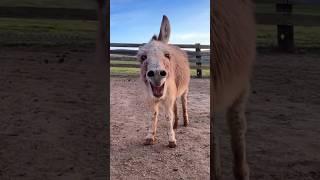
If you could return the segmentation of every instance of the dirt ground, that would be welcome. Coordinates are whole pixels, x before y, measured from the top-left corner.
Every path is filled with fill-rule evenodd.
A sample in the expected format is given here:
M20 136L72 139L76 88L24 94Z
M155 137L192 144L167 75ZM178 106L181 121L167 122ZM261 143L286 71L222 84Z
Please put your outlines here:
M25 180L44 179L54 180L75 179L105 179L107 167L106 129L105 124L105 98L98 84L103 83L100 79L88 72L93 55L92 51L67 48L48 48L44 49L26 48L0 48L0 97L1 101L0 112L0 180L21 179ZM309 180L320 180L320 120L320 103L319 84L320 54L288 54L264 53L258 55L248 109L248 126L247 141L248 157L252 179L268 180L272 179ZM208 179L209 171L209 84L207 79L202 80L192 79L191 84L189 109L191 126L183 128L181 114L177 134L177 148L171 149L167 147L167 136L163 116L159 118L158 143L152 146L143 146L143 141L147 128L148 113L143 108L142 93L139 89L137 78L121 78L111 77L111 179L192 179ZM228 130L221 115L217 120L219 125L223 173L226 179L232 179L232 169Z
M189 101L189 109L190 127L183 127L181 104L179 101L179 125L176 132L177 146L174 150L168 147L168 139L165 119L163 113L160 112L157 135L157 144L150 146L144 146L143 144L148 128L149 121L151 121L151 117L144 103L143 87L140 80L136 77L131 78L112 78L111 81L111 179L205 179L209 179L210 167L209 169L210 146L209 105L209 79L192 79L190 84Z
M77 179L81 180L92 179L105 179L107 166L106 133L105 118L105 96L101 87L101 78L93 76L90 69L94 54L94 50L63 48L13 48L0 48L0 97L1 101L0 112L0 180L36 180L41 179L64 180Z
M248 106L247 115L248 126L247 139L248 160L251 171L251 179L271 180L316 180L320 179L320 108L320 95L319 91L320 87L320 55L312 54L296 54L292 55L286 54L266 53L264 54L258 54L252 85L252 91ZM217 120L220 130L220 138L223 169L223 173L226 179L232 179L232 169L228 131L222 114Z

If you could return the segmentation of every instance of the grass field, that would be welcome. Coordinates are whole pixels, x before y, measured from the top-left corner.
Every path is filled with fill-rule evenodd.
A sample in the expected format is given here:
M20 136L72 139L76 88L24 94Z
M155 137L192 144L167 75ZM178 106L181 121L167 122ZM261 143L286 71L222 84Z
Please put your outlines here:
M139 74L139 68L125 67L112 67L112 64L140 64L136 61L128 60L129 61L123 60L111 60L111 75L121 75L138 76ZM202 72L203 77L209 77L210 71L209 69L204 69ZM191 74L192 76L196 76L196 69L191 69ZM209 65L204 65L207 66Z
M139 76L139 71L141 71L137 68L118 67L111 67L111 75L120 75L135 76ZM208 78L210 75L210 70L203 70L202 72L202 76L206 78ZM195 77L196 75L196 71L195 69L191 69L191 76Z
M89 9L95 9L97 5L96 5L95 1L91 0L67 0L69 1L63 0L1 0L0 2L0 6L19 7L17 6L36 7L44 7L63 8L70 8Z
M70 20L39 19L33 19L11 18L0 18L0 46L7 45L13 46L15 45L19 46L20 45L28 46L35 45L41 46L46 45L58 46L69 45L93 45L95 42L97 23L96 21Z
M295 26L294 29L294 34L295 46L299 48L320 48L320 27L309 27ZM257 46L260 47L276 47L277 45L277 29L276 25L257 25Z

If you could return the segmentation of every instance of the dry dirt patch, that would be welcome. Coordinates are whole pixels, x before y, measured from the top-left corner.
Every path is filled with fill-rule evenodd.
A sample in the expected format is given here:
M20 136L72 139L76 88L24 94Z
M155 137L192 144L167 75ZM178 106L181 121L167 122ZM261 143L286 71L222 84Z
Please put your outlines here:
M209 79L192 79L190 84L189 103L190 127L183 127L183 123L181 111L181 105L179 102L179 126L176 132L177 143L177 147L173 149L167 147L168 141L167 130L165 126L166 121L160 111L160 113L157 136L157 144L150 146L144 146L143 143L147 131L148 123L151 119L148 111L145 110L143 98L143 88L142 90L139 78L112 78L111 81L111 179L209 179L210 138L209 115Z

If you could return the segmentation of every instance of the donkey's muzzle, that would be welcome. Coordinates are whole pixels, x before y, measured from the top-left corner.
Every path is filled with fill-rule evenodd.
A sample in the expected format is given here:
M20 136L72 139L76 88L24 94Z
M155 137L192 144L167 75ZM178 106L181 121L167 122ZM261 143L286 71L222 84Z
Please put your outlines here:
M147 72L147 75L149 79L152 83L153 85L157 86L161 86L163 82L163 79L166 78L167 74L168 73L164 70L151 70Z
M164 70L149 70L146 74L150 82L151 89L155 97L159 98L163 96L164 90L165 79L167 76L167 72Z
M147 76L150 77L160 76L161 77L166 77L167 73L165 70L151 70L147 72Z

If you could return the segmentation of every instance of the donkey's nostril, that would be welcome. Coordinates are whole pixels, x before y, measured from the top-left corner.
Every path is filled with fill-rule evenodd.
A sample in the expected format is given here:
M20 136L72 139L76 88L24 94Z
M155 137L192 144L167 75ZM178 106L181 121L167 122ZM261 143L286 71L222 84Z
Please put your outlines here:
M166 76L167 72L166 74L166 71L160 71L160 75L162 76Z
M148 77L153 77L154 76L154 72L153 71L149 71L147 74Z

